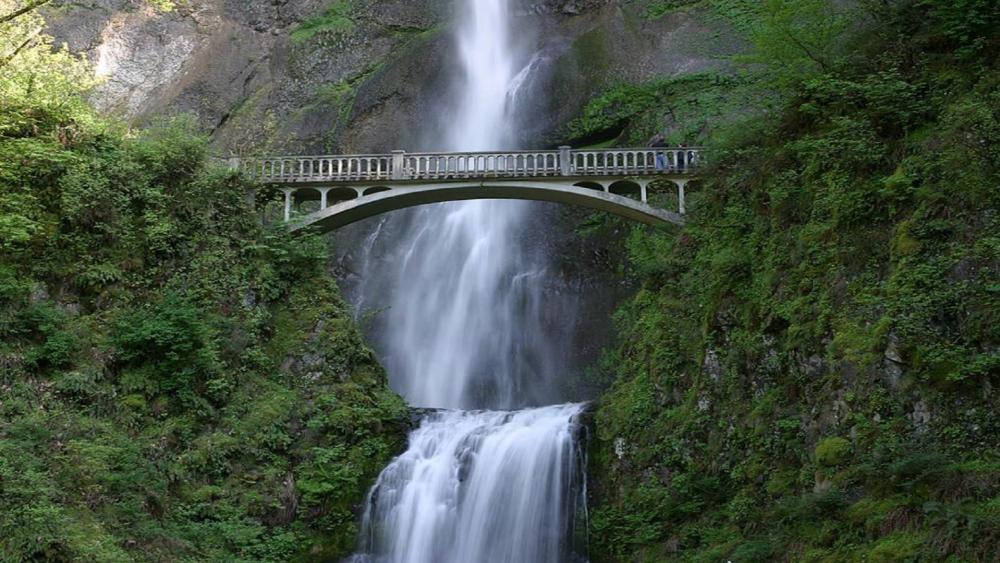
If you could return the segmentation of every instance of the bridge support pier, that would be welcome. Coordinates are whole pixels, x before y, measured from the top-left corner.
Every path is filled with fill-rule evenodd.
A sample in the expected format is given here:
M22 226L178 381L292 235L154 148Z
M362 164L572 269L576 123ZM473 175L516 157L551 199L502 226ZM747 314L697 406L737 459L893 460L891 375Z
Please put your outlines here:
M326 209L328 206L328 193L333 188L318 188L321 197L320 202L320 210Z
M643 203L648 203L648 187L649 181L642 180L637 182L640 188L640 198Z
M283 189L284 195L284 219L286 222L291 220L291 215L293 195L294 189Z
M678 187L678 191L679 213L683 215L686 213L685 194L686 187L688 180L679 179L675 181Z

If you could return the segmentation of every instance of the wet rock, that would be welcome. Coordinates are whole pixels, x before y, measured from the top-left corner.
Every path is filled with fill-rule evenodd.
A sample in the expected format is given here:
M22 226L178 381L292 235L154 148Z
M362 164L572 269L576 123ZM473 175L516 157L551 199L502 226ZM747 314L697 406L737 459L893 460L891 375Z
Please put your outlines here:
M899 343L898 336L894 333L889 333L887 345L883 355L882 370L883 379L890 388L897 390L901 388L904 374L904 362L899 347Z
M47 287L43 284L38 283L31 290L29 297L29 302L32 304L36 304L50 300L50 294Z
M718 383L721 379L724 372L717 351L710 349L706 351L706 352L702 368L703 373L707 375L714 383Z
M711 400L707 397L700 397L697 404L697 408L699 412L706 412L710 409L711 405Z
M627 452L626 448L627 444L624 438L618 437L614 439L613 446L615 455L619 460L623 460Z
M932 420L932 415L929 406L925 401L921 399L914 404L914 410L910 413L909 417L918 432L922 433L927 431Z

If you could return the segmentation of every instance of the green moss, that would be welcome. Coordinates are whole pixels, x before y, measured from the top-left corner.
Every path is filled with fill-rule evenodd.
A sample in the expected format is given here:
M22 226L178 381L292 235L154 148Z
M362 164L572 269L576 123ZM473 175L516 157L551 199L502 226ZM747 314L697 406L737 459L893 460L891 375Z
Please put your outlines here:
M910 229L912 225L910 222L903 222L898 226L894 243L894 254L899 257L911 256L919 253L922 247L921 243L910 234Z
M335 0L321 15L305 20L293 31L290 37L294 43L306 43L318 35L345 35L354 31L356 25L352 17L354 10L353 0Z
M922 535L916 534L899 532L887 536L878 541L870 550L867 555L868 560L874 563L895 563L919 560L925 540Z
M814 451L814 455L817 462L821 465L829 467L840 465L847 461L852 451L852 446L849 440L838 437L832 437L821 440L817 445Z
M645 6L644 17L651 20L655 20L685 7L700 3L700 0L650 0L645 2Z
M667 124L670 142L707 143L712 162L701 173L683 231L634 228L628 239L629 271L641 288L614 318L620 338L604 367L610 386L597 411L591 475L594 562L640 560L650 552L664 562L784 558L799 561L922 560L988 560L1000 534L993 512L1000 474L990 463L1000 455L1000 426L985 413L996 411L998 306L995 277L998 194L981 188L1000 184L1000 152L984 148L1000 141L999 40L979 35L983 55L964 59L957 38L945 39L936 10L951 13L948 2L914 3L862 7L870 12L835 40L845 45L797 68L804 54L778 34L763 38L777 68L716 82L712 77L620 86L597 99L574 124L573 136L611 130L623 145L634 143ZM751 35L786 24L803 37L826 45L831 24L812 19L822 2L768 4ZM772 112L736 111L727 101L727 86L766 101ZM885 39L904 29L916 41L905 47ZM993 22L998 15L977 2L965 6ZM710 494L689 484L713 481ZM677 510L693 500L698 512ZM605 228L628 228L612 220ZM894 60L891 70L876 61Z

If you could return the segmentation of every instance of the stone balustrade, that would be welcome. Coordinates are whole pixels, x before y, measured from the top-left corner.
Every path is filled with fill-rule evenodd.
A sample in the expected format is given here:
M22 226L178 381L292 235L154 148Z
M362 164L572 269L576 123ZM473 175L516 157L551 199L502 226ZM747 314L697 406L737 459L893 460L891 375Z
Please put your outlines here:
M549 178L553 177L576 178L616 176L620 177L692 174L699 165L701 149L692 147L621 149L585 149L575 150L561 146L559 150L455 153L409 153L402 151L378 155L296 156L231 159L230 164L262 183L277 184L315 183L336 184L383 182L415 182L502 178L507 179Z

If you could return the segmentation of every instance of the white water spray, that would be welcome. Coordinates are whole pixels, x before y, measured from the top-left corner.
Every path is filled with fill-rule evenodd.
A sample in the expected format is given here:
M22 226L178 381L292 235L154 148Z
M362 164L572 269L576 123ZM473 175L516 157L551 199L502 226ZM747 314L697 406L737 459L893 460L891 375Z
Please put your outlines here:
M429 416L411 436L409 450L387 467L370 493L363 528L363 555L354 556L353 563L559 563L573 558L572 539L576 512L583 509L582 453L578 446L581 427L576 421L582 406L566 405L512 412L480 411L473 412L451 411Z
M415 406L442 408L514 408L552 401L551 381L560 376L567 352L566 331L545 322L544 286L536 281L545 277L547 261L538 241L525 241L525 221L532 204L516 201L473 201L419 208L399 240L405 249L395 262L395 289L389 301L382 347L390 351L386 363L394 386ZM510 149L513 143L516 103L532 69L537 67L537 58L522 60L512 42L508 0L468 0L458 9L457 52L461 73L454 102L445 112L448 134L442 150L479 151Z
M561 371L567 351L565 334L546 321L543 280L549 275L545 250L522 235L531 204L511 201L476 201L425 207L416 211L397 239L403 250L393 262L395 283L384 325L383 346L392 385L416 406L458 409L480 408L509 409L538 404ZM409 450L386 467L369 495L357 563L556 563L573 559L572 537L584 490L579 442L581 405L565 405L517 411L450 411L430 415L410 437ZM462 73L454 105L450 110L444 150L469 151L511 149L516 107L538 59L520 62L512 43L508 0L464 0L456 20L458 53Z

